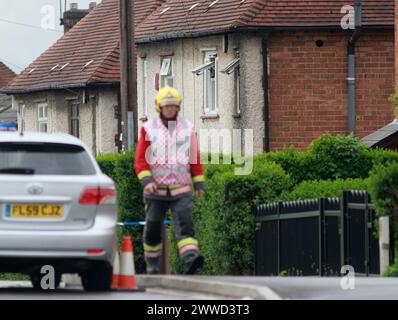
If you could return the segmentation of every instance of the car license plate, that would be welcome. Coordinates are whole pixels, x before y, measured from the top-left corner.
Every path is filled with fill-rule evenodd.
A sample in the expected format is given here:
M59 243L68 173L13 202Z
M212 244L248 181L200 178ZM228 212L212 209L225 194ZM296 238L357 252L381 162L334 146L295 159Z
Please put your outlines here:
M6 216L13 218L63 218L63 205L43 204L6 204Z

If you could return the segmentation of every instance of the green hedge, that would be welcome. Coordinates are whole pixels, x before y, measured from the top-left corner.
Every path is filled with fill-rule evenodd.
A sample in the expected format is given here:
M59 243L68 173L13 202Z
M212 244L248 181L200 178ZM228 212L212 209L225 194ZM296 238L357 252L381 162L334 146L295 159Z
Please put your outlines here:
M206 192L203 198L195 200L194 211L194 219L201 250L206 260L205 266L200 273L204 274L223 275L229 274L252 275L254 271L254 239L256 224L253 209L254 205L277 200L282 192L291 186L290 178L279 165L272 163L265 163L255 167L252 174L244 176L235 175L230 166L226 165L215 174L206 183ZM181 271L178 257L175 253L172 259L173 270ZM205 165L205 173L209 171Z
M0 281L30 281L30 276L26 274L18 273L0 273Z
M370 180L370 193L372 200L372 202L376 210L378 216L390 216L390 230L395 243L395 249L398 250L398 163L394 162L389 162L385 166L381 165L377 166L372 170L369 180ZM388 275L394 274L394 270L398 270L398 260L390 269Z
M383 276L388 277L397 277L398 275L398 259L393 263L395 264L390 265L387 269L383 275Z
M129 151L124 153L120 153L103 155L98 156L97 160L103 172L113 179L117 187L118 203L118 221L135 221L144 220L145 216L141 185L134 171L134 151ZM129 235L133 237L134 249L135 265L137 273L143 273L145 270L145 264L143 256L143 247L142 238L143 228L139 226L135 227L118 227L119 243L124 235Z
M117 163L117 161L124 155L121 153L113 153L109 154L104 154L98 155L96 159L100 166L102 171L107 175L111 177L115 178L115 167Z
M370 192L372 199L374 205L379 216L389 216L393 219L397 218L398 212L398 163L391 163L386 166L382 166L382 165L375 167L370 176Z
M243 176L234 175L235 164L204 164L206 180L206 192L204 197L195 200L194 209L194 218L201 249L206 259L206 264L202 270L202 274L254 274L254 236L257 225L252 212L253 205L281 200L293 200L323 197L339 197L344 189L370 189L369 173L373 168L398 163L398 153L380 149L370 149L354 136L334 136L327 134L315 140L306 151L298 151L291 148L276 152L271 152L254 156L254 169L251 174ZM103 171L114 179L118 190L119 212L119 221L143 220L145 216L142 194L142 189L133 169L134 151L122 154L102 155L97 158ZM120 235L128 233L134 237L136 265L138 274L144 272L144 266L142 242L142 227L120 228ZM175 240L173 227L170 227L172 269L178 274L182 271Z
M266 161L278 163L292 177L292 181L296 184L309 180L347 179L368 178L371 170L376 166L383 165L394 162L398 162L398 153L394 151L380 149L378 148L374 149L370 148L359 139L352 135L347 135L349 136L325 134L313 141L309 146L307 150L301 151L296 150L292 147L279 151L262 154L254 157L256 164Z
M380 166L386 166L395 162L398 162L398 152L390 150L387 150L379 148L374 148L376 149L369 149L368 153L369 152L371 156L372 162L372 170L377 167ZM369 175L373 172L371 171L370 170Z
M281 200L285 201L289 201L311 199L319 198L324 197L341 197L343 190L369 190L369 179L354 179L348 178L350 179L323 180L305 181L296 186L291 192L284 192L281 197Z
M268 162L274 162L280 165L287 173L291 175L292 180L294 184L300 183L301 181L310 180L316 179L315 173L312 172L312 162L313 160L308 151L300 151L296 150L292 147L279 151L265 153L254 156L254 160L255 166L265 161Z
M340 178L344 179L351 178L364 178L368 177L369 172L372 167L372 161L368 146L356 137L352 135L345 136L339 135L333 136L330 134L325 134L312 142L310 145L308 150L313 159L312 163L313 167L312 170L317 178L322 180L327 179L333 179Z

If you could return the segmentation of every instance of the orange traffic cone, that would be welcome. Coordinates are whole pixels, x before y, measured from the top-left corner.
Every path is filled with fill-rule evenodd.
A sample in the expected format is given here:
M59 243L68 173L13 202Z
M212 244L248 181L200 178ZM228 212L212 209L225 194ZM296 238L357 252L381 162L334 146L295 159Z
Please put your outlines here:
M115 245L115 255L113 263L113 268L112 285L112 289L118 289L119 283L119 274L120 268L119 255L117 245Z
M130 236L125 236L123 239L122 251L121 262L121 266L119 276L119 284L118 288L122 290L139 290L136 279L134 263L133 247L132 240Z

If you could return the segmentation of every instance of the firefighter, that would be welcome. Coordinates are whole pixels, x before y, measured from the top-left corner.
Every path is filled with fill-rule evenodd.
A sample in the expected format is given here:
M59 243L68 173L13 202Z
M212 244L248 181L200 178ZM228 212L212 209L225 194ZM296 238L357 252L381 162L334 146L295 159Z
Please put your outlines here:
M165 87L158 92L156 99L156 109L160 116L144 123L141 129L140 136L136 151L135 164L135 171L143 187L146 216L146 221L144 229L144 254L147 274L158 274L160 270L160 264L162 252L162 227L169 208L172 214L175 228L175 233L179 251L179 255L184 267L184 274L192 274L203 265L204 259L200 253L196 237L192 214L194 188L196 197L201 197L204 193L204 180L197 140L193 124L185 119L179 116L182 99L178 91L170 87Z

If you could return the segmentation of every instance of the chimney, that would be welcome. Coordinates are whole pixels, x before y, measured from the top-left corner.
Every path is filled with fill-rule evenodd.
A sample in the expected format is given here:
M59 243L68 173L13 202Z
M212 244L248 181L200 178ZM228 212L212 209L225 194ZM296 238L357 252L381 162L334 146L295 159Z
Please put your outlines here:
M79 3L70 3L70 5L69 10L64 12L63 17L61 20L61 25L65 26L64 27L64 33L66 33L78 22L84 17L93 9L96 7L96 2L91 2L89 5L89 9L79 9L78 4Z
M96 6L97 5L96 2L90 2L89 5L89 11L93 10Z
M78 3L70 3L70 11L77 11L78 9Z

